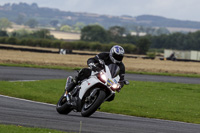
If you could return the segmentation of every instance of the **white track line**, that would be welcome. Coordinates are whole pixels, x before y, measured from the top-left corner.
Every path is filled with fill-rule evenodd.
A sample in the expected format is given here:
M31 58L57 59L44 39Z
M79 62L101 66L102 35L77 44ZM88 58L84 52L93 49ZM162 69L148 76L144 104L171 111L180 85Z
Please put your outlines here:
M10 99L14 99L18 100L23 101L34 103L42 104L51 106L55 106L57 105L47 103L39 102L25 99L13 97L2 95L0 95L2 97L9 98Z

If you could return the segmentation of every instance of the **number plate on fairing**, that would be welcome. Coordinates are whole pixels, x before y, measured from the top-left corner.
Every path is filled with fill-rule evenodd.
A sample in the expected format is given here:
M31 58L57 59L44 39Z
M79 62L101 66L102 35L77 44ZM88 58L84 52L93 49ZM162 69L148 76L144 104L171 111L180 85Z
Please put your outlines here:
M112 80L108 79L107 82L108 85L112 86L114 83Z

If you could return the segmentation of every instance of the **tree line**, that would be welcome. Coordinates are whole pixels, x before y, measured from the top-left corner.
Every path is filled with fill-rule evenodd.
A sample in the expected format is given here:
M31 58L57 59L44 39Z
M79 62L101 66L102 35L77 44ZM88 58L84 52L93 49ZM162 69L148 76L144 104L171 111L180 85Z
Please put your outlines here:
M81 31L81 40L86 41L96 41L104 43L107 42L113 42L121 44L127 43L125 44L133 44L137 46L139 50L138 52L142 54L146 53L147 52L149 48L160 49L169 49L188 50L200 50L200 31L193 32L189 33L180 33L180 32L168 34L155 35L147 34L144 36L134 35L134 36L129 33L127 34L125 29L124 27L116 26L111 27L107 30L106 30L102 27L98 25L88 25L90 26L85 26Z
M200 31L196 31L196 32L186 34L182 33L175 33L168 35L153 36L149 37L151 40L152 41L151 46L152 48L163 49L163 48L167 49L171 49L186 50L200 50Z
M108 43L113 42L119 44L124 44L135 45L137 49L136 51L130 53L145 54L147 52L151 44L151 42L149 38L145 36L145 37L134 36L130 35L131 34L126 35L126 31L124 27L116 26L111 27L107 30L106 30L102 27L99 25L87 25L89 26L85 26L81 31L81 40L84 41L93 42Z
M79 26L81 31L81 41L73 42L67 42L60 40L55 39L50 33L50 31L46 29L42 29L37 31L30 31L23 29L7 33L6 30L7 28L11 28L12 26L11 22L4 18L0 19L0 43L9 43L19 45L24 45L50 47L57 47L61 48L63 47L72 49L87 50L106 50L108 46L110 47L115 44L123 45L127 49L125 53L146 54L150 48L159 49L167 49L190 50L200 50L200 31L195 32L191 33L178 33L155 35L147 34L144 36L139 36L139 34L133 35L124 27L118 26L113 26L108 29L104 29L101 25L92 25L84 26L80 23L77 23L77 26ZM57 42L53 44L49 42L47 43L47 39L48 40ZM58 43L58 46L53 45ZM45 41L41 41L43 38ZM140 31L141 29L143 27L140 27ZM40 43L42 42L45 44Z
M116 43L108 43L92 42L82 41L68 42L63 40L59 40L55 38L50 34L49 30L43 29L36 31L28 31L24 29L22 29L20 30L14 31L10 33L8 33L5 31L0 31L0 43L3 44L9 44L26 46L41 47L56 48L60 49L77 50L82 50L101 51L109 51L110 48L114 45L120 45ZM121 44L124 48L126 51L126 53L136 53L138 49L137 48L135 45L129 44Z

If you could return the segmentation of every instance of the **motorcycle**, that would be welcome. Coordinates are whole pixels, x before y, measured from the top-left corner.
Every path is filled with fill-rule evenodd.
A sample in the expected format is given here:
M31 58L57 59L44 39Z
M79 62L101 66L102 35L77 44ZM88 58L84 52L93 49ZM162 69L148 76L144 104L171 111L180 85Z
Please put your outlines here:
M72 76L67 77L65 92L64 93L59 100L56 107L57 112L61 114L67 114L71 112L72 110L76 112L81 112L82 117L88 117L94 113L100 106L103 102L107 101L111 101L116 92L119 88L120 87L119 82L124 82L125 85L128 85L130 83L126 80L122 81L119 81L120 79L119 75L120 69L116 64L105 65L105 63L101 60L99 60L101 67L97 67L100 69L94 71L94 70L91 71L91 75L87 78L83 80L79 84L74 87L72 91L68 92L66 88L70 86L70 85L73 81L74 80Z

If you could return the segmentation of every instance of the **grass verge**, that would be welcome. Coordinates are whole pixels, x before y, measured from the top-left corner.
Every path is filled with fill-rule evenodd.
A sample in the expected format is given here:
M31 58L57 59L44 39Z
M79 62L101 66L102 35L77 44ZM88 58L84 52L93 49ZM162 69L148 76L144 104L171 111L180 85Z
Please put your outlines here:
M181 84L173 83L143 82L139 81L135 82L131 81L129 85L124 87L121 92L116 94L115 100L111 102L106 102L102 105L101 110L105 112L116 113L135 116L162 119L180 121L200 124L200 111L199 113L200 108L199 104L200 98L200 90L199 85L193 84ZM65 79L61 80L46 80L30 82L16 82L0 81L0 94L32 100L55 104L56 104L58 100L63 92L65 84Z
M65 133L60 131L50 129L36 128L32 128L20 126L10 125L0 125L0 133Z
M74 67L76 68L72 67L57 66L49 65L43 65L27 64L19 64L9 63L11 64L7 63L0 63L0 66L8 66L21 67L25 67L40 68L54 69L67 70L79 70L82 68L80 67ZM170 73L163 73L159 72L161 73L145 72L138 72L130 71L126 71L126 73L135 74L153 75L169 76L174 76L187 77L196 78L200 78L200 75L198 74L186 74Z

